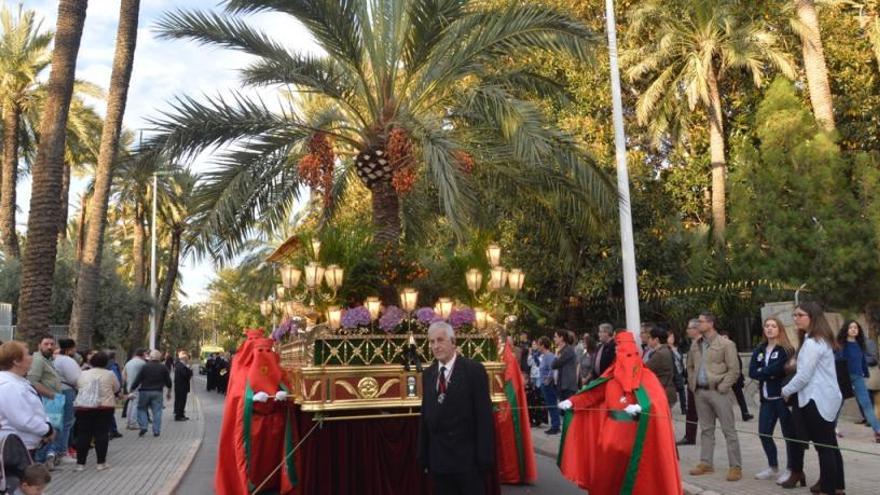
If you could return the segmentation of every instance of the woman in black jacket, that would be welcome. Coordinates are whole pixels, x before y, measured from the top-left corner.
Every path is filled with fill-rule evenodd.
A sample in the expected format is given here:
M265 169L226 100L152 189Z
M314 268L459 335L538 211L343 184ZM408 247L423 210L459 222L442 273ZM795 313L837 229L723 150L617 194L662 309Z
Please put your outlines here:
M778 419L785 438L794 438L794 429L791 414L782 397L782 388L785 375L784 367L786 363L794 354L794 350L788 338L783 325L776 317L770 317L763 324L764 340L753 352L750 362L749 376L759 382L760 397L759 428L762 445L768 460L769 468L755 474L756 479L766 480L774 478L784 480L788 478L788 472L779 474L777 451L772 435ZM787 460L790 464L792 459L790 442L786 441ZM800 470L802 467L788 465L788 470Z

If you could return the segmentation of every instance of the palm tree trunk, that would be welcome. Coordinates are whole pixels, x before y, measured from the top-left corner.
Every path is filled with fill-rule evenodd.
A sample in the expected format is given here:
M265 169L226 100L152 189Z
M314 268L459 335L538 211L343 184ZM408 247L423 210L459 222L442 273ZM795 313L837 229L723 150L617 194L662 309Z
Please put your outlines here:
M4 106L2 115L3 125L2 183L0 194L0 244L9 257L20 258L20 250L16 230L16 200L18 149L18 133L21 109L15 102L7 102Z
M95 177L95 186L91 201L82 261L80 265L69 330L76 340L90 348L98 290L103 242L114 161L116 156L132 70L136 42L140 0L122 0L120 8L119 21L106 117L103 127Z
M60 200L61 211L59 217L59 222L58 226L59 232L58 238L60 242L66 240L67 236L67 228L69 209L69 194L71 175L71 163L65 163L64 165L62 183L62 190Z
M162 331L168 308L175 286L179 268L182 229L175 227L172 232L167 271L166 277L161 292L157 309L157 325L158 333Z
M32 340L41 333L48 332L57 248L59 198L61 190L67 121L75 78L75 68L87 10L88 0L60 0L57 15L55 44L48 83L48 97L40 123L40 141L35 162L32 168L32 191L27 228L28 236L28 246L23 258L22 278L19 303L18 328L22 340Z
M723 245L726 231L726 160L723 117L721 100L714 68L709 71L707 79L710 101L709 115L710 133L710 151L712 186L711 206L713 222L713 236L717 245Z
M377 246L384 247L390 245L396 245L399 241L401 233L400 207L398 195L390 182L379 182L372 187L372 208L373 212L372 219L375 230L374 241Z
M811 102L816 120L827 131L835 131L835 122L833 112L832 96L818 18L814 0L795 0L796 14L802 26L801 33L802 49L805 69Z
M76 266L80 265L82 261L82 255L84 246L85 234L87 219L88 202L86 193L82 193L80 197L80 211L79 220L77 228L76 245L76 250L75 254L76 262Z
M145 223L145 209L142 201L138 201L135 207L135 221L133 241L134 286L136 293L141 295L145 287L146 276L145 255L146 234ZM131 326L131 332L129 345L129 349L133 350L144 345L145 331L144 315L139 305Z

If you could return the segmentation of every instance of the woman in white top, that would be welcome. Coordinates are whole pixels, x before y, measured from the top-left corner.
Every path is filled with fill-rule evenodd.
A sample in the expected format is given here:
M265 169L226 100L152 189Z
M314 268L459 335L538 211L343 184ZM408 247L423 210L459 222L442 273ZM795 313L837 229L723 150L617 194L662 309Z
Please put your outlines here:
M837 445L835 430L835 422L842 403L842 398L837 380L834 358L834 349L837 345L834 334L826 320L821 305L808 301L797 306L793 314L801 342L798 353L796 374L782 390L783 397L787 399L797 393L797 403L794 407L798 408L809 439L815 444L819 460L820 470L819 493L829 494L842 493L844 486L844 470L842 457ZM802 459L803 453L803 446L797 449ZM828 444L834 447L819 446Z
M82 372L77 382L78 394L74 403L76 417L77 433L76 447L77 453L77 464L74 471L82 471L86 463L90 447L94 443L97 459L97 469L102 470L108 467L106 461L110 432L112 425L117 395L120 391L120 385L114 373L106 368L109 361L108 355L103 352L95 352L90 358L90 369Z
M15 341L10 341L0 345L0 415L0 430L13 433L21 439L32 455L36 449L54 439L55 433L46 415L41 399L29 381L25 378L33 360L25 343Z

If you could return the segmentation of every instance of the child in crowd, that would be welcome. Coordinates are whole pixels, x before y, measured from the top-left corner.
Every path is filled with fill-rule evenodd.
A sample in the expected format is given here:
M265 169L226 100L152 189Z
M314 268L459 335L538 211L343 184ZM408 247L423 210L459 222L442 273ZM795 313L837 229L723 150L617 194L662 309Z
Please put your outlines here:
M44 464L32 464L26 468L20 484L14 495L42 495L47 486L51 481L51 474Z

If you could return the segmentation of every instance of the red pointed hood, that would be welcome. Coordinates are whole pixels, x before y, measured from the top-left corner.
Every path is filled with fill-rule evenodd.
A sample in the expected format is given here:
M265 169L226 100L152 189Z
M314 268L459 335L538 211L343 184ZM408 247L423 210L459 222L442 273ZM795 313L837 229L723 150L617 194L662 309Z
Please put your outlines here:
M642 358L631 332L627 331L619 333L615 336L616 350L616 357L614 362L604 374L619 383L623 391L629 393L639 387L642 381L642 373L643 365Z

